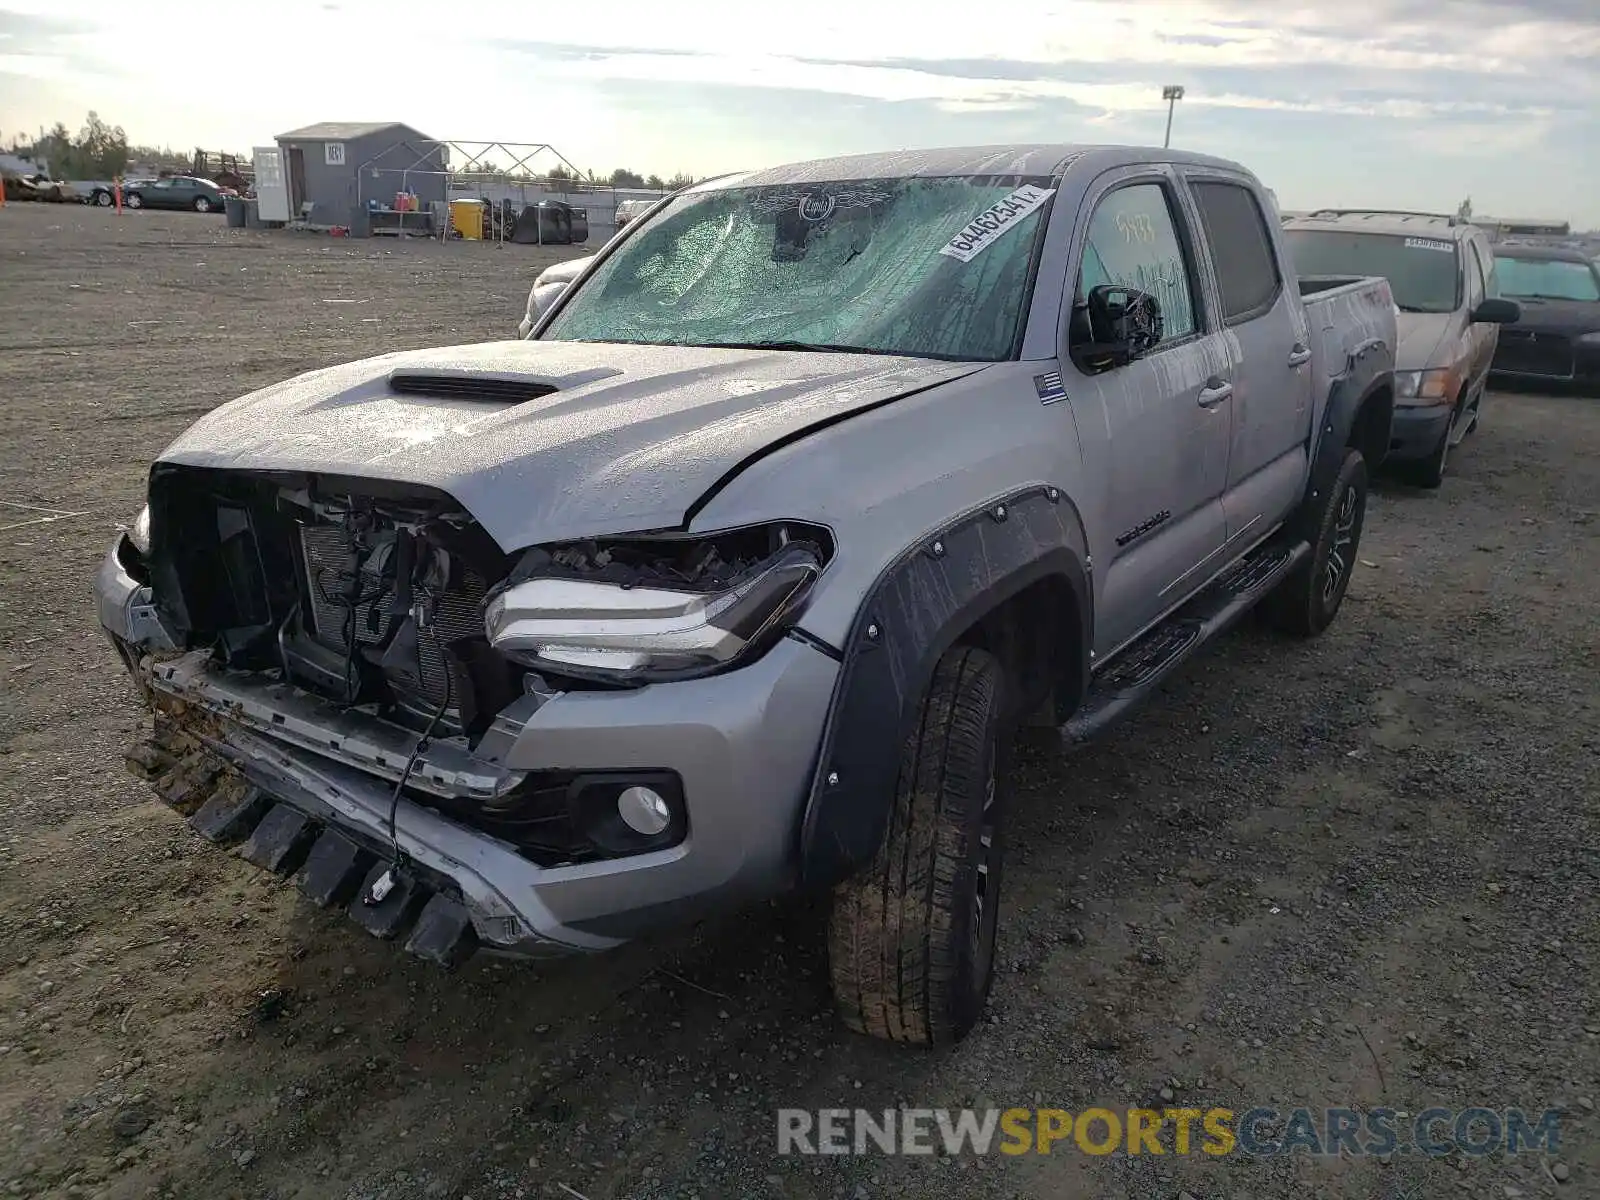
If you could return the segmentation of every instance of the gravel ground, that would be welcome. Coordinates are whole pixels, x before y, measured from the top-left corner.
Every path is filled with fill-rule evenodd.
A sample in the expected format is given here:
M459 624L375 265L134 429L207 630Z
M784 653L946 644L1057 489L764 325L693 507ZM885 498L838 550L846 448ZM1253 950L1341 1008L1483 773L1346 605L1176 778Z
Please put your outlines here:
M194 417L233 395L301 370L385 350L507 335L542 259L531 248L374 242L225 230L217 218L19 206L0 211L0 478L0 764L0 1188L22 1196L191 1197L950 1197L1600 1197L1600 722L1596 718L1596 574L1600 559L1600 402L1497 394L1439 494L1385 484L1375 494L1354 588L1334 629L1308 646L1241 628L1104 744L1068 759L1034 750L1023 757L997 983L988 1022L956 1049L912 1054L843 1034L828 1009L819 902L778 903L600 957L533 967L477 962L448 977L297 901L295 890L198 841L119 764L141 714L95 627L88 582L116 523L137 509L147 461ZM1343 1159L1084 1155L1065 1143L1049 1156L778 1157L775 1108L1140 1105L1563 1108L1556 1154Z

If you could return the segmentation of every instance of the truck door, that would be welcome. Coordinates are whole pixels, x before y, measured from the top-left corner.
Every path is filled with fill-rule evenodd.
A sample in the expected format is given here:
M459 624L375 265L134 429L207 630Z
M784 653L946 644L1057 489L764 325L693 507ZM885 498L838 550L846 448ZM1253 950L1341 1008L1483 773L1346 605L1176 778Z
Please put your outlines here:
M1312 401L1311 337L1298 288L1290 290L1280 267L1275 239L1254 187L1244 180L1193 173L1188 178L1209 250L1219 301L1219 314L1232 359L1231 436L1224 500L1229 554L1242 551L1269 533L1297 503L1305 485Z
M1176 181L1161 169L1136 168L1104 177L1087 199L1091 214L1069 281L1076 283L1064 368L1075 421L1085 455L1095 457L1102 490L1094 556L1097 590L1095 652L1102 659L1139 634L1206 581L1205 566L1219 555L1225 538L1220 498L1226 475L1229 424L1225 404L1228 355L1219 335L1207 328L1191 229L1177 200ZM1157 298L1163 319L1162 339L1150 353L1126 365L1091 373L1077 367L1070 356L1071 345L1090 338L1084 301L1094 286L1107 283L1139 289Z

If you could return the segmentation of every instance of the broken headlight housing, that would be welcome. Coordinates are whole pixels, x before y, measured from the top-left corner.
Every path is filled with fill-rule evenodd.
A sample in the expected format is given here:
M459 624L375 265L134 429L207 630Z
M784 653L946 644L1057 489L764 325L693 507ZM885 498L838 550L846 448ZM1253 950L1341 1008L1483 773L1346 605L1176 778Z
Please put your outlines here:
M760 654L795 621L826 560L826 549L810 541L790 541L786 539L774 551L756 558L723 552L714 542L679 542L671 559L632 545L632 555L594 547L531 551L510 578L490 598L485 609L486 634L494 650L536 671L609 682L637 683L696 677L718 672Z
M150 506L146 503L126 530L127 538L141 556L148 556L150 549Z

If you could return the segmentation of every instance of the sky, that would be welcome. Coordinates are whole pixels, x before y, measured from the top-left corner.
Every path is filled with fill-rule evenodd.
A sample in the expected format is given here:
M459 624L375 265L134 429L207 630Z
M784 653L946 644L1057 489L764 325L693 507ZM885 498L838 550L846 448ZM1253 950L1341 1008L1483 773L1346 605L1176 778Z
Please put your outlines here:
M583 170L707 174L861 150L1028 141L1161 144L1166 116L1162 85L1183 84L1172 144L1242 161L1277 191L1284 209L1364 205L1453 211L1468 196L1479 215L1570 219L1577 227L1600 228L1600 0L1128 0L1117 2L836 1L600 0L590 4L482 6L396 0L275 0L198 6L190 0L0 0L0 140L62 121L76 131L91 108L139 142L240 152L310 122L398 120L445 141L546 143Z

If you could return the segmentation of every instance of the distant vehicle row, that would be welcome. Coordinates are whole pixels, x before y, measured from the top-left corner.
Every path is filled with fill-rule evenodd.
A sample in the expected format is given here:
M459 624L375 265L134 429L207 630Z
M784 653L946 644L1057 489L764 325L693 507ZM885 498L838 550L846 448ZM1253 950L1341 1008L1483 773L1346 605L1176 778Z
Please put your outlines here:
M206 213L223 211L225 197L240 194L235 190L199 176L168 176L155 179L138 179L125 182L121 187L123 203L129 208L176 209ZM53 203L86 203L101 207L112 207L116 202L116 183L109 180L71 182L53 179L43 174L5 176L5 198L9 201L37 201Z
M1514 243L1492 244L1484 230L1456 217L1418 213L1363 210L1323 210L1285 222L1286 242L1302 278L1375 274L1388 279L1397 311L1396 409L1387 459L1422 487L1440 486L1451 451L1479 426L1482 405L1491 375L1506 380L1600 387L1600 270L1580 251Z

